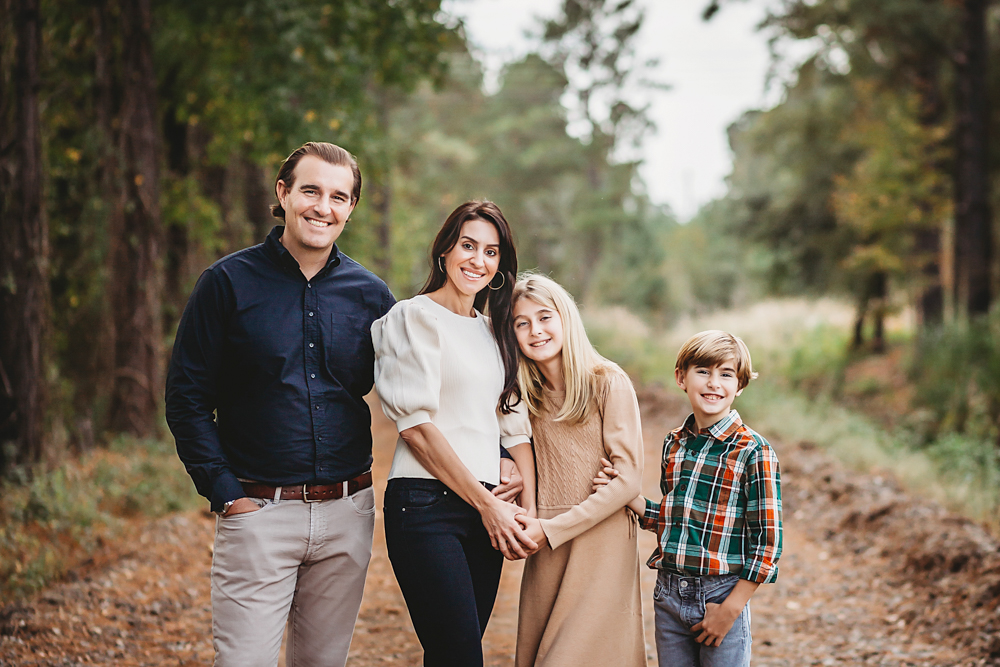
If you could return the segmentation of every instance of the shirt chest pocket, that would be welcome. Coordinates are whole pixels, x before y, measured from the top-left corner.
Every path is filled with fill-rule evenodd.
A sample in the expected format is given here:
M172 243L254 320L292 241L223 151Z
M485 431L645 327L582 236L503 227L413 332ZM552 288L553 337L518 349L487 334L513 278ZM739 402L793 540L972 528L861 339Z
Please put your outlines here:
M733 502L745 493L746 471L746 464L739 460L721 461L719 471L715 476L710 492L714 497L708 498L709 502L730 508L732 515L737 518L742 517L744 512L745 502Z
M344 386L361 388L366 393L373 382L374 362L374 354L370 330L370 321L363 317L338 313L333 313L329 318L324 329L324 358L328 372Z

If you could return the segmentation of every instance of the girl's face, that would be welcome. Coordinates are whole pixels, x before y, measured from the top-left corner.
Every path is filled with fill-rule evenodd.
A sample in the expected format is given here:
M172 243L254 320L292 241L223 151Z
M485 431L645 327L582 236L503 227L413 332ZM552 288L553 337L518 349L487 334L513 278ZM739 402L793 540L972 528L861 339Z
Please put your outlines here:
M529 298L520 298L513 307L514 325L519 346L524 356L538 363L543 364L561 356L564 338L561 316L555 309L540 304Z
M498 232L494 225L481 219L472 219L463 223L459 238L454 247L443 256L445 269L448 280L460 293L469 296L474 296L489 284L498 270L500 259L500 244Z

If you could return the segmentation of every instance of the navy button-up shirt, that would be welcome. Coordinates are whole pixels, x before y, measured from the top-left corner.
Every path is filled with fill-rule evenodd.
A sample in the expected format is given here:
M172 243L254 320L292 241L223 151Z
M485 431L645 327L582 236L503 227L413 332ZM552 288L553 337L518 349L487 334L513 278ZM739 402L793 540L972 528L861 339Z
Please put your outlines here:
M338 482L361 474L372 465L371 415L364 397L373 387L374 354L370 332L371 324L389 311L395 300L383 281L334 247L326 266L310 280L306 280L293 256L279 243L284 227L276 226L262 244L235 253L216 262L202 274L188 302L178 328L166 385L166 415L180 457L200 493L210 500L213 511L244 495L239 479L249 479L276 485Z

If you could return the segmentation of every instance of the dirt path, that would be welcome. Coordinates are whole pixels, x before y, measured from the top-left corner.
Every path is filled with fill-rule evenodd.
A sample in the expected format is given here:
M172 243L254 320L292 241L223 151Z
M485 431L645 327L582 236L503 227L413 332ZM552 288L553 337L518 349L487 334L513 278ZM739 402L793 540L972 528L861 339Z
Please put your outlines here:
M1000 665L1000 554L995 541L971 523L903 495L890 479L849 473L807 444L774 443L782 462L786 535L778 585L764 587L752 601L756 666L847 665ZM187 513L149 523L131 544L118 545L120 556L111 567L79 573L78 580L57 585L21 606L0 605L0 665L206 665L212 659L209 587L213 519L201 513ZM372 562L349 666L419 665L420 652L386 556L380 520ZM647 461L643 485L650 496L656 493L661 436L684 416L682 396L651 389L641 393ZM512 664L521 564L507 564L497 604L485 641L488 666ZM376 475L379 504L396 434L376 408ZM655 573L643 567L643 592L649 665L656 665L652 636L651 594ZM655 536L641 532L640 551L645 555L653 549Z

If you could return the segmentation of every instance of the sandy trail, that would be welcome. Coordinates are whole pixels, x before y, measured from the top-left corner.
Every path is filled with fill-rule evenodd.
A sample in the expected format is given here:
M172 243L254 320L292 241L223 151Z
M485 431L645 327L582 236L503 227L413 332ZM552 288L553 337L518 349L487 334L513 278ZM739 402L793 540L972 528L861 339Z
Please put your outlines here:
M786 534L778 584L763 587L752 601L755 666L848 665L1000 665L1000 559L995 541L970 523L907 497L885 478L849 473L807 444L773 443L782 463ZM108 566L80 571L76 580L58 584L25 603L0 608L0 665L206 665L212 660L209 584L213 518L193 511L136 526L134 541L110 547L120 555ZM349 664L355 667L420 664L421 652L387 558L379 510L373 557ZM681 395L651 388L641 392L646 455L644 490L656 496L662 436L683 418L685 403ZM521 563L506 564L496 607L484 641L488 666L512 665ZM395 438L394 427L374 408L376 498L379 508ZM656 665L652 628L651 597L655 573L643 567L643 596L649 665ZM653 550L655 536L640 531L640 552L644 558Z

